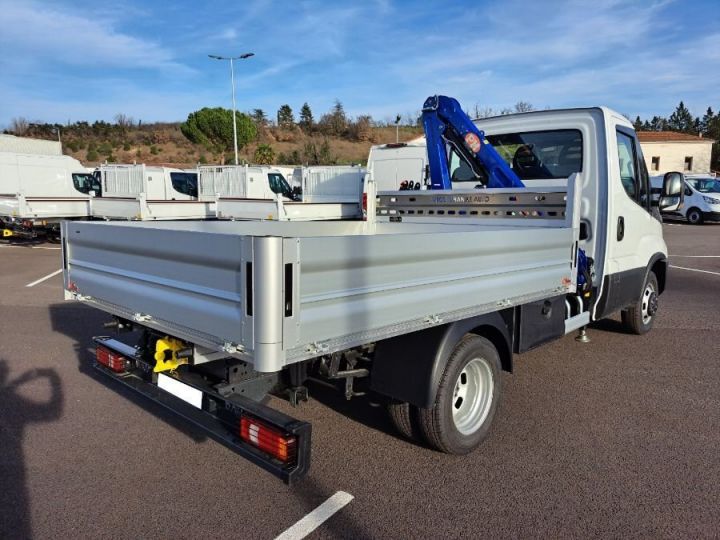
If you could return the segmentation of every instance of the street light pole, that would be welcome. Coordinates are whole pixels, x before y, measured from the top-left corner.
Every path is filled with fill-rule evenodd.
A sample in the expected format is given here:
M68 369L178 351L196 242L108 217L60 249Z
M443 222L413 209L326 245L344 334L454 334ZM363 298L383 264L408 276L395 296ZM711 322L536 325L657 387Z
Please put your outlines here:
M235 165L239 165L237 137L236 114L235 90L234 77L234 66L233 61L239 59L246 59L255 55L253 53L245 53L241 55L233 57L224 57L216 55L208 55L210 58L220 60L229 60L230 62L231 79L233 112L233 129L234 147Z

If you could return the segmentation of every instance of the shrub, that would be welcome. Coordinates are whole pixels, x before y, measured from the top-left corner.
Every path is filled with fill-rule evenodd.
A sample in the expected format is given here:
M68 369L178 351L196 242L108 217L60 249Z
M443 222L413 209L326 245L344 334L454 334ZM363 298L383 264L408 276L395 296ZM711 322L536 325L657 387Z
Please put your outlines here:
M89 149L86 155L86 160L89 161L97 161L99 158L98 152L92 149Z

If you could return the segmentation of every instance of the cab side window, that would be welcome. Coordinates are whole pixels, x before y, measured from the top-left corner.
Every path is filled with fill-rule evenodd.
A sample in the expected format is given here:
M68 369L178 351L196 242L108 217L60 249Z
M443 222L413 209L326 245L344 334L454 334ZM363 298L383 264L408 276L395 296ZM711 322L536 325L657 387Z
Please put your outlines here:
M623 187L630 198L637 201L639 193L638 184L639 186L637 171L635 165L635 160L634 143L632 138L621 132L616 132L617 140L619 167L619 171L621 180Z
M641 206L650 213L649 180L649 176L640 150L636 143L634 137L620 131L616 131L618 153L619 171L622 184L628 196Z

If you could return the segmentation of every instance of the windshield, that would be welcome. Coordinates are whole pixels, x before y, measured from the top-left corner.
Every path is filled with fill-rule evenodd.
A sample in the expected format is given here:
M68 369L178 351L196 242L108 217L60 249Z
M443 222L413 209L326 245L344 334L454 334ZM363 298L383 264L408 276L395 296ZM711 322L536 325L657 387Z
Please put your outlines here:
M494 135L488 135L487 139L501 156L521 179L543 179L566 178L576 172L581 172L583 163L583 141L581 132L577 130L554 130Z
M282 174L278 173L268 173L268 177L270 188L274 193L279 194L286 196L290 198L291 196L291 189L288 183Z
M178 192L197 198L198 196L198 182L196 173L176 172L171 172L170 175L173 188Z
M73 182L75 189L82 193L87 194L91 191L95 191L96 196L101 196L101 185L97 177L90 173L73 173L72 176Z
M712 178L699 178L695 179L687 179L687 182L696 190L702 193L720 193L720 180Z

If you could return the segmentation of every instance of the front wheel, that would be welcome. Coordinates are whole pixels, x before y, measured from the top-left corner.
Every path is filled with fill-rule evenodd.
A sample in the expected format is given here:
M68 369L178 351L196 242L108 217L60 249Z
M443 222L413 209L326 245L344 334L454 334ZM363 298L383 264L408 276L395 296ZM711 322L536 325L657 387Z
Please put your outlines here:
M659 291L658 286L657 279L654 273L649 271L640 298L630 307L621 313L622 321L625 328L632 333L640 335L646 333L652 328L659 305L658 300Z
M431 447L446 453L455 454L466 454L478 447L487 435L497 408L501 391L500 368L500 360L497 350L488 339L474 335L468 335L460 341L450 356L439 384L435 400L431 407L419 409L420 428L425 439Z
M686 217L689 223L694 225L698 225L703 223L703 217L702 212L696 208L692 208L687 212Z

